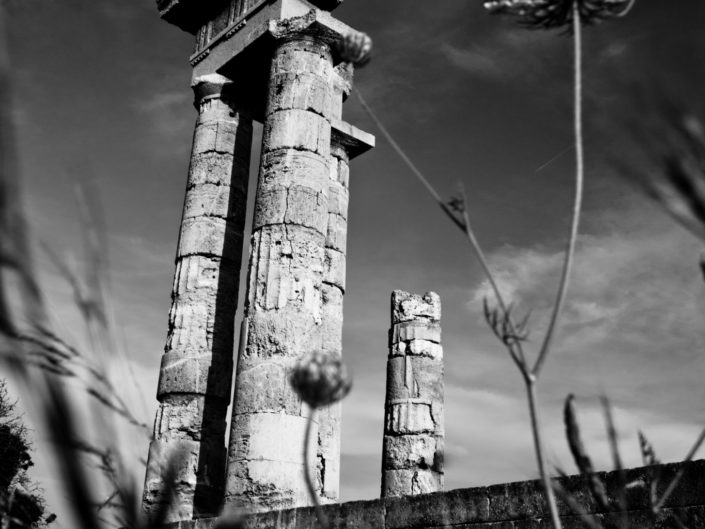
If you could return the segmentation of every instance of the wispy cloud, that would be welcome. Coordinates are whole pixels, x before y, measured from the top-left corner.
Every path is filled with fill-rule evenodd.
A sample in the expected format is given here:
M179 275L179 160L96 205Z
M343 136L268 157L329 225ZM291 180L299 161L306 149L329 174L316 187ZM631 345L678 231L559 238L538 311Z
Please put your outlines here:
M554 408L569 391L592 396L603 391L616 400L636 428L637 419L648 420L648 425L657 432L671 431L673 439L686 440L701 420L694 403L704 395L694 371L704 369L702 319L705 308L705 290L697 263L700 245L693 237L645 204L626 204L623 209L591 214L587 223L588 233L581 237L559 340L555 347L543 389ZM490 259L504 293L524 312L532 311L532 341L528 345L529 350L535 350L542 337L560 273L561 253L553 248L533 247L504 247L493 253ZM478 327L484 325L479 305L484 297L492 299L487 283L483 281L471 293L469 306ZM685 454L686 446L681 443L668 447L672 458L679 451Z
M439 42L439 51L452 65L470 75L493 80L512 80L524 83L535 78L548 67L552 61L552 52L561 49L560 43L546 35L511 26L502 28L488 35L483 39L474 39L468 43L461 41L454 44L447 42Z
M183 143L184 138L190 137L194 125L195 117L192 106L193 95L190 89L185 86L178 90L168 89L160 85L161 89L150 95L138 98L134 103L135 111L143 115L150 127L150 133L157 138L159 138L159 142L149 142L152 147L160 144L166 153L173 153L172 145L174 140L179 140L179 147Z

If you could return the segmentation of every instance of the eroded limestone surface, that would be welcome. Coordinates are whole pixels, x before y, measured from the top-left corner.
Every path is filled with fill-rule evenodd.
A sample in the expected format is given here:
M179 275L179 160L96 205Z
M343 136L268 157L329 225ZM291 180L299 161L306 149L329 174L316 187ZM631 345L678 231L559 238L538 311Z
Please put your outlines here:
M166 521L175 521L216 514L220 507L224 484L226 412L230 397L233 362L232 353L246 203L252 128L251 120L240 113L228 96L229 84L225 78L215 75L202 79L194 86L199 114L196 125L178 248L165 353L162 358L157 396L159 403L149 455L144 494L144 508L150 513L169 499L164 496L169 464L176 464L176 499Z
M239 354L227 477L226 504L250 511L260 511L310 504L303 478L304 466L302 446L308 411L286 381L287 374L296 359L304 353L320 348L323 316L324 281L330 272L326 244L328 228L331 163L331 101L333 97L333 64L330 47L313 36L294 34L278 43L272 62L250 256L248 290L246 306L247 336L245 347ZM316 464L317 443L311 443L311 466ZM316 423L313 439L319 438Z
M444 401L443 360L440 323L441 309L439 296L433 292L420 296L397 290L393 292L391 306L392 326L389 333L389 354L387 366L387 388L386 392L382 474L382 493L384 497L424 494L441 490L443 483Z

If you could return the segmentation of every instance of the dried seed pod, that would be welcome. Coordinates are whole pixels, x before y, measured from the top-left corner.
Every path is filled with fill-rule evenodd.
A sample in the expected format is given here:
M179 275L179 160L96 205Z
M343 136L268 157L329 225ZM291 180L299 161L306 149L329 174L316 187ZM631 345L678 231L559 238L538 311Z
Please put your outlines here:
M571 393L566 399L564 407L564 420L566 431L566 436L571 453L578 469L581 474L590 474L594 472L593 466L591 461L585 450L580 433L580 429L577 420L577 416L574 402L575 396Z
M348 393L352 386L352 381L342 360L322 352L314 352L302 356L295 365L290 375L290 384L298 395L312 408L316 408L329 405L343 399Z
M342 61L351 63L358 67L366 65L371 60L372 44L372 40L366 33L354 31L348 34L339 41L337 48L338 53Z
M581 438L574 401L575 399L574 395L570 394L566 399L564 410L564 419L566 430L566 435L571 452L578 468L581 474L586 475L588 479L588 485L593 496L602 509L606 510L610 508L610 502L608 498L604 484L595 473L592 463L586 452Z
M655 455L655 451L652 445L645 436L642 431L639 431L638 434L642 458L644 466L651 466L660 464L660 462Z
M492 13L513 15L518 17L523 25L532 29L546 29L570 27L572 23L574 2L577 2L581 22L585 25L595 24L605 19L624 16L631 8L636 0L492 0L485 2L484 6Z

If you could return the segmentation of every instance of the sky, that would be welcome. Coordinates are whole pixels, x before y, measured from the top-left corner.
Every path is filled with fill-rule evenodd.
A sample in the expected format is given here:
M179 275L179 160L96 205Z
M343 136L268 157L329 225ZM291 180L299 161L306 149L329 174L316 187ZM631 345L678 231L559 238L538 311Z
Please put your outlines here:
M637 430L643 429L664 461L683 459L705 422L705 325L705 287L698 263L703 244L674 222L636 188L619 177L609 161L618 158L649 177L655 170L630 145L629 124L638 128L649 119L636 102L641 91L658 86L703 119L705 6L700 0L638 0L629 17L585 30L586 199L573 276L562 327L538 389L550 463L574 472L563 434L562 405L569 392L577 395L585 441L600 469L611 466L598 397L606 393L614 405L622 455L628 465L640 464ZM188 59L193 47L193 37L160 20L152 0L37 0L11 10L11 52L21 174L33 235L79 269L83 265L82 230L74 191L77 182L89 182L97 191L106 221L112 306L122 352L107 360L122 392L147 424L153 421L157 377L166 331L174 260L194 121ZM504 292L521 313L532 311L529 351L537 350L556 289L568 227L573 184L571 39L555 32L532 32L518 26L512 19L487 15L480 1L440 0L433 2L347 0L334 15L374 39L372 63L356 73L355 84L396 139L444 197L455 194L460 182L467 191L472 224ZM526 402L519 373L482 318L482 300L489 287L461 232L447 220L351 96L344 109L344 119L377 136L377 148L352 162L343 356L355 375L354 389L344 403L341 485L343 501L379 496L389 299L393 289L440 293L443 305L442 325L446 375L446 489L536 478ZM73 343L86 344L68 286L40 251L37 258L56 328ZM62 520L61 493L46 454L48 439L36 428L37 463L34 473ZM147 440L131 444L138 458L146 456ZM257 156L262 129L258 126L253 146ZM254 191L257 160L250 171ZM131 376L122 375L126 357Z

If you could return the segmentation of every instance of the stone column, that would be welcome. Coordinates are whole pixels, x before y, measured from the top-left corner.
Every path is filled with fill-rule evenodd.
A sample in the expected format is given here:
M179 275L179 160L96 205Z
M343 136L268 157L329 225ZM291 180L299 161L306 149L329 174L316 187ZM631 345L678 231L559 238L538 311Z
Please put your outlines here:
M194 85L198 115L195 131L178 247L166 346L162 359L158 391L159 406L155 420L153 440L150 445L143 501L146 511L152 512L169 499L164 493L168 462L177 454L175 499L166 521L173 522L217 514L222 502L226 454L225 445L226 411L230 399L233 361L234 320L237 304L252 136L252 120L240 112L228 96L233 86L218 74L199 78Z
M226 505L251 512L271 510L310 504L304 481L303 440L308 410L288 384L288 373L294 361L302 354L319 348L321 344L322 296L328 225L331 133L332 61L330 47L313 36L294 34L278 42L272 61L263 137L263 144L252 236L246 309L247 333L246 346L239 353L228 466ZM310 460L313 468L316 460L316 443L311 443ZM317 440L317 426L312 433Z
M322 288L322 340L321 351L339 358L342 354L343 302L345 283L349 161L346 149L341 145L334 143L331 148L331 179L329 185L329 196L328 225L325 252L325 269ZM337 501L339 494L341 430L341 409L342 403L338 402L319 411L319 425L317 474L318 478L317 488L320 492L322 501Z
M439 295L430 292L421 296L397 290L392 293L391 305L392 321L389 344L382 467L382 497L429 493L441 490L443 482L444 404L443 359L440 323L441 309Z
M349 150L340 136L334 133L331 140L330 175L328 194L328 222L325 246L325 266L322 289L322 338L321 351L337 357L342 356L343 300L345 285L346 242L347 238L347 216L349 197ZM339 402L318 411L319 429L317 459L317 480L316 487L322 502L336 502L339 496L342 402ZM342 118L342 106L344 99L350 94L352 77L352 66L344 62L334 69L333 86L332 112L334 119Z

